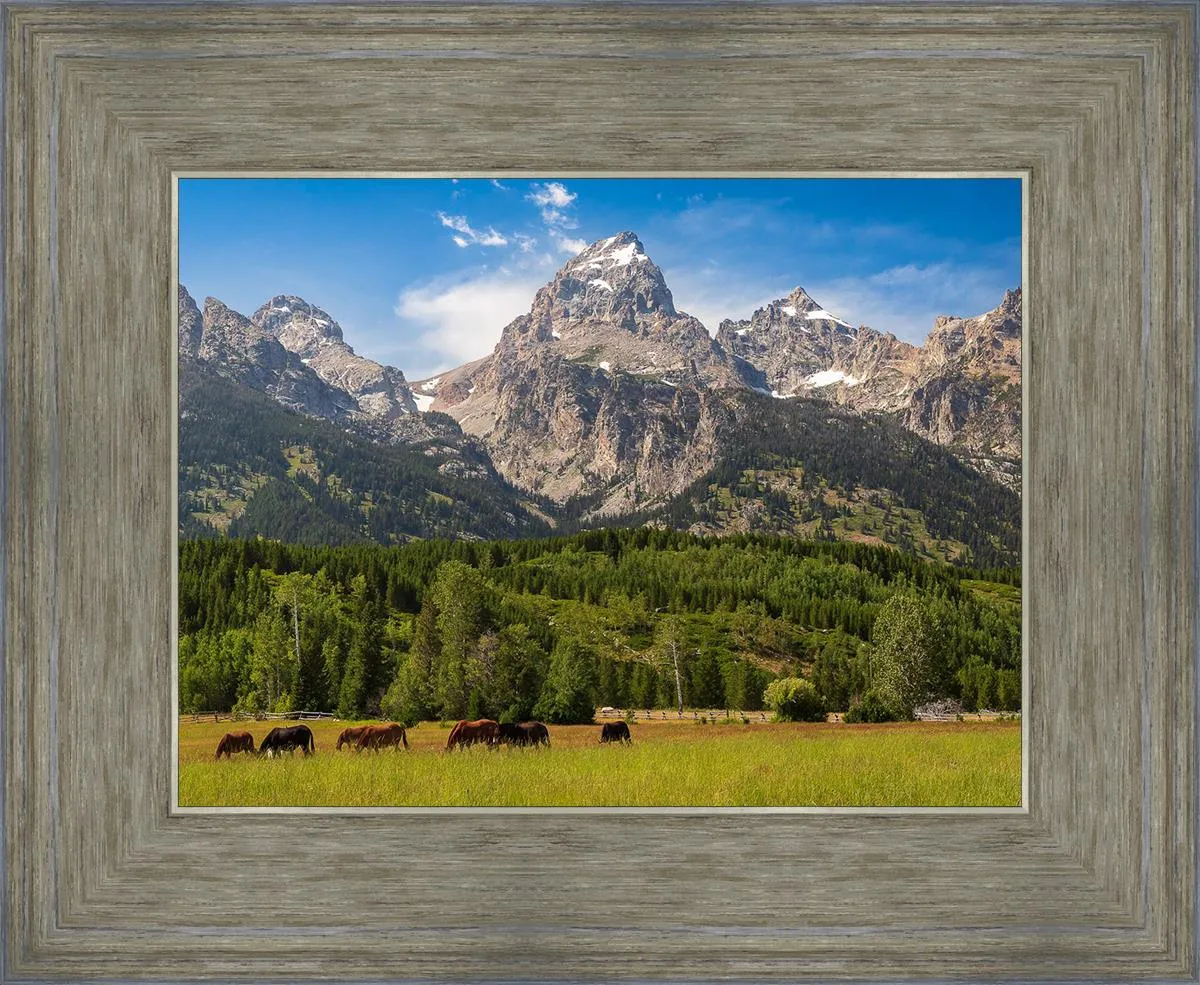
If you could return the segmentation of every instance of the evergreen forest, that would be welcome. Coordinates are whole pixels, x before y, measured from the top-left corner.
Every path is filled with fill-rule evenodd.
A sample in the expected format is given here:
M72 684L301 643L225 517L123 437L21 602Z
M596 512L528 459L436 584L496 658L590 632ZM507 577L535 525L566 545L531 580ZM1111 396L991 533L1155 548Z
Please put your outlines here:
M263 538L187 538L180 545L179 690L181 711L328 711L345 720L381 716L403 722L487 717L502 721L589 722L596 707L758 711L772 682L799 678L821 709L869 714L890 702L890 717L903 717L919 699L956 698L967 708L1020 709L1020 570L1014 566L981 570L923 559L885 546L769 535L700 536L661 528L587 530L568 536L482 541L431 539L396 545L309 546ZM914 686L909 654L920 654L919 686Z

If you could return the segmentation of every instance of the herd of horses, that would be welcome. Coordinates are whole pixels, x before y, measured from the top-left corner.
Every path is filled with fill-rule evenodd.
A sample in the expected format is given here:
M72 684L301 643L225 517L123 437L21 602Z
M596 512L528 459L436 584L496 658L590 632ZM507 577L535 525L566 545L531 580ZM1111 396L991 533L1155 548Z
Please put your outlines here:
M517 724L501 723L488 719L473 721L459 721L451 728L446 747L447 751L479 744L494 748L503 745L522 747L550 746L549 730L544 723L534 721ZM306 725L300 725L273 728L256 749L254 737L248 732L231 732L223 736L217 746L216 759L239 752L271 757L301 749L305 756L317 752L312 730ZM352 747L356 752L389 748L409 748L405 728L397 723L346 727L338 736L336 748ZM620 720L602 725L599 739L601 743L618 742L631 743L629 726Z

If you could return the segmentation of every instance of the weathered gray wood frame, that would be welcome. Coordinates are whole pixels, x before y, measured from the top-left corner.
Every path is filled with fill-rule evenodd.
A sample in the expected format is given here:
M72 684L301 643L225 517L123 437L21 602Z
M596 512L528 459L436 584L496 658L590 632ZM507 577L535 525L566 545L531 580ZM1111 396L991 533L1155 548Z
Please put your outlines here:
M96 979L778 979L877 978L1196 979L1196 3L564 6L0 3L4 55L3 552L3 980ZM1003 815L447 816L182 816L169 814L172 522L171 172L182 170L792 171L848 168L1030 172L1028 312L1028 813Z

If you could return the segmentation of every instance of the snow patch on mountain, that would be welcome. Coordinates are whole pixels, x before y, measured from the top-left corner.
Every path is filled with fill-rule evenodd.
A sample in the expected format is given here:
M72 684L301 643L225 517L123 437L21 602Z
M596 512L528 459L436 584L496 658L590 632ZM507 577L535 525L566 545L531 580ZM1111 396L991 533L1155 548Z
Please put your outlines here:
M831 321L849 328L853 327L847 322L835 316L825 309L815 309L806 313L806 317L810 320L826 320Z
M839 370L826 370L811 375L804 381L811 387L820 388L832 385L842 381L846 386L854 386L860 383L860 380Z

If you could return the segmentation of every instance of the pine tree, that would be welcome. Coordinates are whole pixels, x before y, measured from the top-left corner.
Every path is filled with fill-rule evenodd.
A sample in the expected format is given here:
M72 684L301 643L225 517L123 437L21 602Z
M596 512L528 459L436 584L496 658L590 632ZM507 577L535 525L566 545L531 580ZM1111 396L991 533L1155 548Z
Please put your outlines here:
M548 672L538 702L533 711L535 717L548 722L561 724L590 723L594 718L593 685L593 663L582 644L577 640L565 638L558 643L551 655Z

